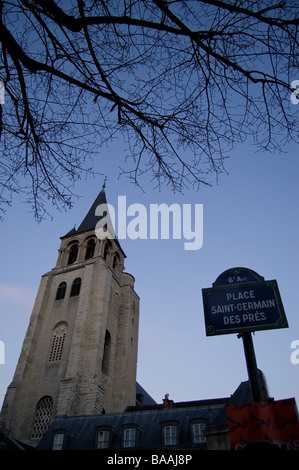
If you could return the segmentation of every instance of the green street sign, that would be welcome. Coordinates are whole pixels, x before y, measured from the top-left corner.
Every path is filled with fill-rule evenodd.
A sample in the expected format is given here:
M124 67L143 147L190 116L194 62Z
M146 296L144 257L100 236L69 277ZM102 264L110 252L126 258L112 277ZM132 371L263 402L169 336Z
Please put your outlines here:
M222 273L217 279L211 288L202 289L203 302L205 315L206 335L211 336L224 334L228 334L280 328L287 328L288 324L284 310L276 280L266 281L259 275L253 271L246 268L233 268Z

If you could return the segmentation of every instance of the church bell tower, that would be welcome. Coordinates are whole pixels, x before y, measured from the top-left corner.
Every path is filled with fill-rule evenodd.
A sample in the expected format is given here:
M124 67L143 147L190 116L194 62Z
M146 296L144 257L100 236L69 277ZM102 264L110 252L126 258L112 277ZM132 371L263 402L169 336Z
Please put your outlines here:
M139 310L139 298L134 289L134 277L124 271L124 260L126 256L116 238L97 238L95 228L101 217L96 216L96 208L102 204L106 204L105 184L78 229L73 229L62 237L56 266L42 277L19 359L12 382L8 387L1 412L0 429L18 440L35 445L41 439L55 415L89 415L124 411L127 406L135 405Z

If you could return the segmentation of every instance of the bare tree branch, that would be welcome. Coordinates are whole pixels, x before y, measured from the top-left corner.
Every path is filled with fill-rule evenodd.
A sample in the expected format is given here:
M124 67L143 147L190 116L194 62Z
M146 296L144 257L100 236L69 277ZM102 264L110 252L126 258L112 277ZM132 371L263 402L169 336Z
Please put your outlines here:
M23 192L38 219L43 217L49 201L57 207L72 205L72 187L83 172L91 169L87 163L88 156L99 154L99 148L120 133L130 146L122 170L138 184L145 174L151 173L158 185L169 184L177 191L188 185L210 184L210 176L225 172L225 158L236 143L249 139L261 148L267 150L281 150L285 142L297 138L298 118L290 99L292 81L297 78L299 7L296 0L277 1L233 0L126 0L120 1L66 0L2 0L0 4L0 39L2 47L0 59L0 78L5 84L6 101L0 107L0 143L2 156L0 166L0 207L3 212L15 192Z

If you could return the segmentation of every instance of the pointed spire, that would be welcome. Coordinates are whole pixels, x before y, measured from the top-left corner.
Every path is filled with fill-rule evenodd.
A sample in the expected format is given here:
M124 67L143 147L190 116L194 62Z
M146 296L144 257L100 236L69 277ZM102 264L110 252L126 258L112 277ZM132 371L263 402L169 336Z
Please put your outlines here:
M101 217L95 215L96 208L100 205L103 204L107 204L105 191L105 187L106 177L102 187L102 188L87 214L80 225L79 226L76 233L80 233L81 232L90 230L94 230L97 224Z

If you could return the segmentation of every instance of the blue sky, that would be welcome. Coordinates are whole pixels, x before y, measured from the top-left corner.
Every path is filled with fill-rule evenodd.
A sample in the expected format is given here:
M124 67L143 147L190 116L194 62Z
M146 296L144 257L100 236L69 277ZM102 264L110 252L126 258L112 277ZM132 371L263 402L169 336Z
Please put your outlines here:
M248 142L235 148L226 164L227 174L223 174L217 184L195 191L191 188L183 194L174 194L166 187L159 192L149 180L144 180L144 193L124 177L118 178L124 152L119 141L102 152L95 164L95 170L107 175L106 192L108 202L116 207L119 195L126 195L127 204L139 203L147 207L154 203L203 204L203 247L196 251L185 251L183 240L119 240L127 256L125 267L135 278L135 288L141 299L137 377L139 382L158 403L167 392L174 401L183 401L230 396L242 381L248 379L242 341L234 334L206 338L201 288L209 287L223 271L238 266L254 270L266 279L277 280L289 325L288 329L257 332L253 337L258 367L265 373L271 396L277 399L295 397L299 404L299 366L291 363L291 342L299 339L298 290L298 210L299 176L298 147L289 145L283 154L256 153L256 149ZM5 345L5 364L0 364L0 403L12 378L17 363L41 276L55 266L61 236L82 221L102 186L104 177L96 176L79 182L75 188L80 197L70 211L61 213L52 211L53 219L37 224L20 197L16 197L4 221L0 226L1 234L0 257L1 261L0 282L0 339Z

